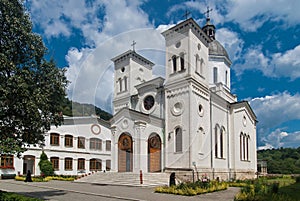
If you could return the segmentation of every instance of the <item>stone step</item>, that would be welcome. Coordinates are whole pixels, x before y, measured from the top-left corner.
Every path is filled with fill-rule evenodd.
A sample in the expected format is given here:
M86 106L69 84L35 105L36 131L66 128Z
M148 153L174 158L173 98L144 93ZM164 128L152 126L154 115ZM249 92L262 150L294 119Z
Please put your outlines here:
M76 182L81 182L97 184L102 185L116 185L137 186L160 186L167 185L169 180L169 174L165 173L144 173L143 176L143 184L140 184L140 174L134 173L126 173L108 172L104 173L102 172L99 172L92 174L76 180Z

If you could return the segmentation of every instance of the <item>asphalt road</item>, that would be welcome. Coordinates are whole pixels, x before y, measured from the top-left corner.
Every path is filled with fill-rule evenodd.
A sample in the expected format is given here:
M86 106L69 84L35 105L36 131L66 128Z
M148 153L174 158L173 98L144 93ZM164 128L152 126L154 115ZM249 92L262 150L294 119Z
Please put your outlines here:
M228 190L196 196L187 197L189 196L183 196L167 194L154 193L154 188L133 187L104 185L99 185L84 183L67 182L61 181L37 182L28 183L12 180L0 180L0 189L4 191L13 192L22 194L33 197L37 197L45 200L56 201L104 201L118 201L122 200L139 201L172 201L176 200L185 201L203 200L208 201L232 201L235 195L239 190L239 188L229 188Z

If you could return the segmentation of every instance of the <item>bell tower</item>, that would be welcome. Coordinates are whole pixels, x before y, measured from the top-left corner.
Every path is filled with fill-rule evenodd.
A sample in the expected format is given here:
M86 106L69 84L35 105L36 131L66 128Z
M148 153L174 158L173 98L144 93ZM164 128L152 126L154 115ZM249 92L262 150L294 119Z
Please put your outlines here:
M166 121L166 167L174 167L180 169L189 168L193 168L193 162L197 160L192 157L194 152L199 151L193 139L198 139L199 133L208 132L210 128L202 122L209 122L209 71L208 67L209 59L209 44L212 40L191 17L164 32L161 34L165 37L166 49L165 102Z
M155 64L153 63L136 52L133 47L133 50L129 50L122 54L111 59L114 63L114 83L113 114L117 113L121 109L125 107L133 109L134 102L134 96L138 94L138 92L135 86L142 83L149 81L152 77L152 68ZM134 41L133 46L135 45Z

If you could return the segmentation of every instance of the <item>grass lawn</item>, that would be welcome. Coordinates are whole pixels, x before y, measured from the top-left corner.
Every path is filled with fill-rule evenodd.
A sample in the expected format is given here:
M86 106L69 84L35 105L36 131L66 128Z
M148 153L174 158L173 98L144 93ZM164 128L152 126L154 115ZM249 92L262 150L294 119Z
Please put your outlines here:
M291 199L299 201L300 199L300 183L295 183L290 185L289 185L279 188L279 193L288 195Z

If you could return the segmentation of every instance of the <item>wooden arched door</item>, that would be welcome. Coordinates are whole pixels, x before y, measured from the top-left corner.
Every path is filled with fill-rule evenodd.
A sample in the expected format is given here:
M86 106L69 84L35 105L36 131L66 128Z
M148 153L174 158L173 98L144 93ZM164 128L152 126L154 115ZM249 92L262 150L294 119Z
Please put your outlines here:
M123 133L119 138L118 143L118 171L121 172L132 172L133 162L133 154L132 141L132 137L128 134Z
M151 172L161 172L161 140L158 134L151 134L148 140L148 171Z

